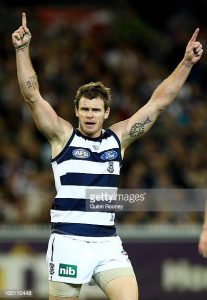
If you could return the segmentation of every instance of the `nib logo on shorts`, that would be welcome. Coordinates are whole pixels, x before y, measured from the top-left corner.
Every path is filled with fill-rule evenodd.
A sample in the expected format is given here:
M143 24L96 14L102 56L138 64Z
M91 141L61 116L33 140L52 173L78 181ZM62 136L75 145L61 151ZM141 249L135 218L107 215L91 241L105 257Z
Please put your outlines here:
M72 265L64 264L60 263L59 266L59 276L64 277L69 277L76 278L77 276L77 267L76 265Z

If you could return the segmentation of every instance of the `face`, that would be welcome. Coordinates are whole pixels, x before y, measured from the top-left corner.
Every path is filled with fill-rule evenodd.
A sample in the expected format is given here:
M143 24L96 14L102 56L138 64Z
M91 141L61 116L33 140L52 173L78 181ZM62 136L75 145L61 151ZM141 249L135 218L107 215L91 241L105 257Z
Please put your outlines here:
M105 112L104 105L104 101L99 97L93 99L89 99L82 96L79 102L79 107L75 109L76 115L79 119L79 126L78 128L81 133L90 137L97 137L101 134L101 130L103 125L103 121L107 119L109 115L110 109L107 109Z

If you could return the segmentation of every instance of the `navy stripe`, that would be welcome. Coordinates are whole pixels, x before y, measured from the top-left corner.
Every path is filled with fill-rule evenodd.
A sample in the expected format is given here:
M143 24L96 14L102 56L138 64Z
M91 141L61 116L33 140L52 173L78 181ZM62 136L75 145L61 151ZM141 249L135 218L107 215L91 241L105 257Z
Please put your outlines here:
M71 211L86 211L86 199L81 199L63 198L65 199L59 198L55 198L53 203L52 205L52 209L57 210L66 211L70 210Z
M71 185L86 186L90 186L111 187L117 187L119 182L119 175L109 174L94 174L76 173L68 173L64 175L63 175L60 177L61 185Z
M52 251L51 258L51 262L53 262L54 248L54 246L55 236L52 242Z
M64 234L81 236L94 237L101 237L114 236L116 235L116 231L115 226L92 225L90 224L70 223L69 223L52 223L52 233Z
M90 204L91 204L89 199L85 199L67 198L63 198L65 199L59 198L55 198L53 202L52 207L53 210L64 211L75 211L94 212L105 212L110 213L115 212L111 210L111 211L108 210L104 211L104 209L98 208L90 208ZM106 201L102 203L105 204L106 202ZM99 204L101 204L100 202Z
M104 162L116 161L120 162L120 149L118 148L111 148L107 150L99 152L94 152L89 149L90 148L80 147L76 147L70 146L64 154L57 158L57 163L59 164L63 162L71 159L79 161L80 160L84 160L89 161L105 163ZM110 151L114 151L117 153L117 157L112 159L104 159L100 157L105 153ZM75 156L73 151L78 150L78 149L82 149L86 151L89 155L89 156L85 158L81 157L77 157Z
M107 130L102 129L102 131L99 137L90 137L82 134L78 129L74 129L75 132L77 136L79 136L86 140L101 142L102 140L107 138L111 136L113 132L111 129L105 129Z

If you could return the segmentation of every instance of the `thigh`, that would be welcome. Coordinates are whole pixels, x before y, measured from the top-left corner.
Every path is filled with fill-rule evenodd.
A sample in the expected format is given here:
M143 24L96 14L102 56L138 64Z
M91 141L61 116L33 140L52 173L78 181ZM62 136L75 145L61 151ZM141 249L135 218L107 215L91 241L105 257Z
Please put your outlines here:
M118 236L111 239L111 242L104 243L103 247L100 252L102 259L99 263L94 272L93 278L97 284L105 293L111 300L138 300L138 288L136 278L130 261L126 252L123 248L121 240Z
M49 295L49 300L77 300L80 298L74 297L61 297Z
M136 278L134 272L132 268L126 267L128 268L120 268L112 269L104 271L97 273L93 276L93 278L97 285L98 285L104 292L107 285L107 284L116 279L121 278L134 278L136 282Z
M113 280L112 280L106 284L105 289L104 291L109 298L111 300L118 300L116 299L123 300L138 300L138 287L137 282L135 277L120 277Z
M59 300L59 299L63 300L65 299L70 300L68 299L73 300L79 299L80 292L82 284L72 284L60 282L53 281L49 281L49 300Z

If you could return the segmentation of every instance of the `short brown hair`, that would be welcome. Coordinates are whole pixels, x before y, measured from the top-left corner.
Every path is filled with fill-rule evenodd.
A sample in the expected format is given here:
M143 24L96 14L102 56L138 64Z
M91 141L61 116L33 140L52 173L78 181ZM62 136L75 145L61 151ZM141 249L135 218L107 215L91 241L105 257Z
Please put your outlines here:
M111 97L111 93L110 89L100 82L91 82L89 83L84 85L79 87L79 88L77 91L74 102L76 107L77 108L78 108L80 99L81 97L85 97L89 99L94 99L92 98L100 97L104 102L104 107L105 111L110 107Z

